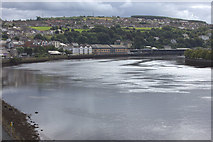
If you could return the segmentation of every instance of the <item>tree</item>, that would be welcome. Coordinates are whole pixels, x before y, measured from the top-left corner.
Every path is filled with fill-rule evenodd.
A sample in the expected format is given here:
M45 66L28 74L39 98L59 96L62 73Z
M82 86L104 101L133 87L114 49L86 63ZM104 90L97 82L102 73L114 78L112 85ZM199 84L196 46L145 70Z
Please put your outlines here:
M16 49L19 55L20 54L24 52L24 48L22 47L17 47Z
M9 37L6 32L3 32L2 38L4 39L8 39Z
M43 19L39 16L35 16L38 17L36 19L37 21L41 21Z
M63 48L59 48L58 51L60 52L64 52Z
M20 39L20 38L16 36L15 38L14 36L14 40L19 41Z
M89 26L85 25L84 24L83 29L88 29L88 27Z
M79 44L83 44L87 43L87 39L88 40L86 36L82 36L82 35L78 37L77 41Z
M109 44L110 42L110 37L107 33L99 32L101 33L97 33L97 38L100 44Z
M133 42L133 47L138 49L143 48L144 48L144 47L146 44L146 42L143 37L139 36L136 36Z
M45 37L40 34L36 34L34 37L34 39L45 40L47 40Z
M24 53L27 53L28 55L32 55L33 50L31 49L33 48L27 47L24 48Z

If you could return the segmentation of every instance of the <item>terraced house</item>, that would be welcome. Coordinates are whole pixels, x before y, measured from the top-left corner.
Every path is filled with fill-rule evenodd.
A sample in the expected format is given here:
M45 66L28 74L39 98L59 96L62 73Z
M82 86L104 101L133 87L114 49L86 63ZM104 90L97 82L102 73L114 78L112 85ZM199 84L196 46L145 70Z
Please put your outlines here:
M128 54L128 48L126 46L118 45L108 45L104 44L106 45L99 44L96 44L92 45L93 54L96 55L102 55L117 54Z

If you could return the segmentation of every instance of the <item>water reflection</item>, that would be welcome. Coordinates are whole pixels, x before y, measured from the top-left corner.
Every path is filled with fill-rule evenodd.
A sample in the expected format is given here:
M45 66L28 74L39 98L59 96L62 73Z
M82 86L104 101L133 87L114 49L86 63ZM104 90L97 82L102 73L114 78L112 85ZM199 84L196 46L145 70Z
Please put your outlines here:
M110 139L155 140L189 140L210 139L210 110L211 68L196 68L184 65L182 59L165 60L129 58L123 59L79 60L68 60L29 64L12 67L3 68L3 97L6 101L15 106L24 112L32 114L32 118L38 123L43 132L39 131L43 139L61 139L65 140L74 139L88 139L92 140L97 139L106 140ZM34 115L35 110L39 112L39 115Z

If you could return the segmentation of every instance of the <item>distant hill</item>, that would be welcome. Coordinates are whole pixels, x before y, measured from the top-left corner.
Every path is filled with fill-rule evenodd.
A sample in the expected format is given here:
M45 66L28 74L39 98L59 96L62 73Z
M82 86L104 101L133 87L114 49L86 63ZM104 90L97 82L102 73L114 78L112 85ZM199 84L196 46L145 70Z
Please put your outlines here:
M170 19L179 20L183 20L187 21L192 22L207 23L206 22L198 20L189 20L178 18L174 18L162 16L158 16L146 15L134 15L130 17L137 18L141 18L154 20L152 19Z

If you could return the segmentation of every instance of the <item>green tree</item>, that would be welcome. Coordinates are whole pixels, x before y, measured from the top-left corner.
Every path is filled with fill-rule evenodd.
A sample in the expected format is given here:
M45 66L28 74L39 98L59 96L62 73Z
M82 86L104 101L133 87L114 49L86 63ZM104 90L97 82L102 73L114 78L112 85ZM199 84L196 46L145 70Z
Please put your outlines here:
M78 37L77 41L79 44L83 44L87 43L87 39L88 40L86 36L81 35L81 36Z
M43 40L47 40L46 37L45 37L40 34L36 34L34 37L34 39Z
M97 38L100 44L109 44L110 42L110 36L106 33L101 32L97 33Z
M15 38L14 36L14 40L19 41L20 39L20 38L16 36Z
M36 19L37 21L41 21L43 19L39 16L37 16Z
M28 47L25 47L24 49L24 53L26 53L31 56L33 52L32 48Z

